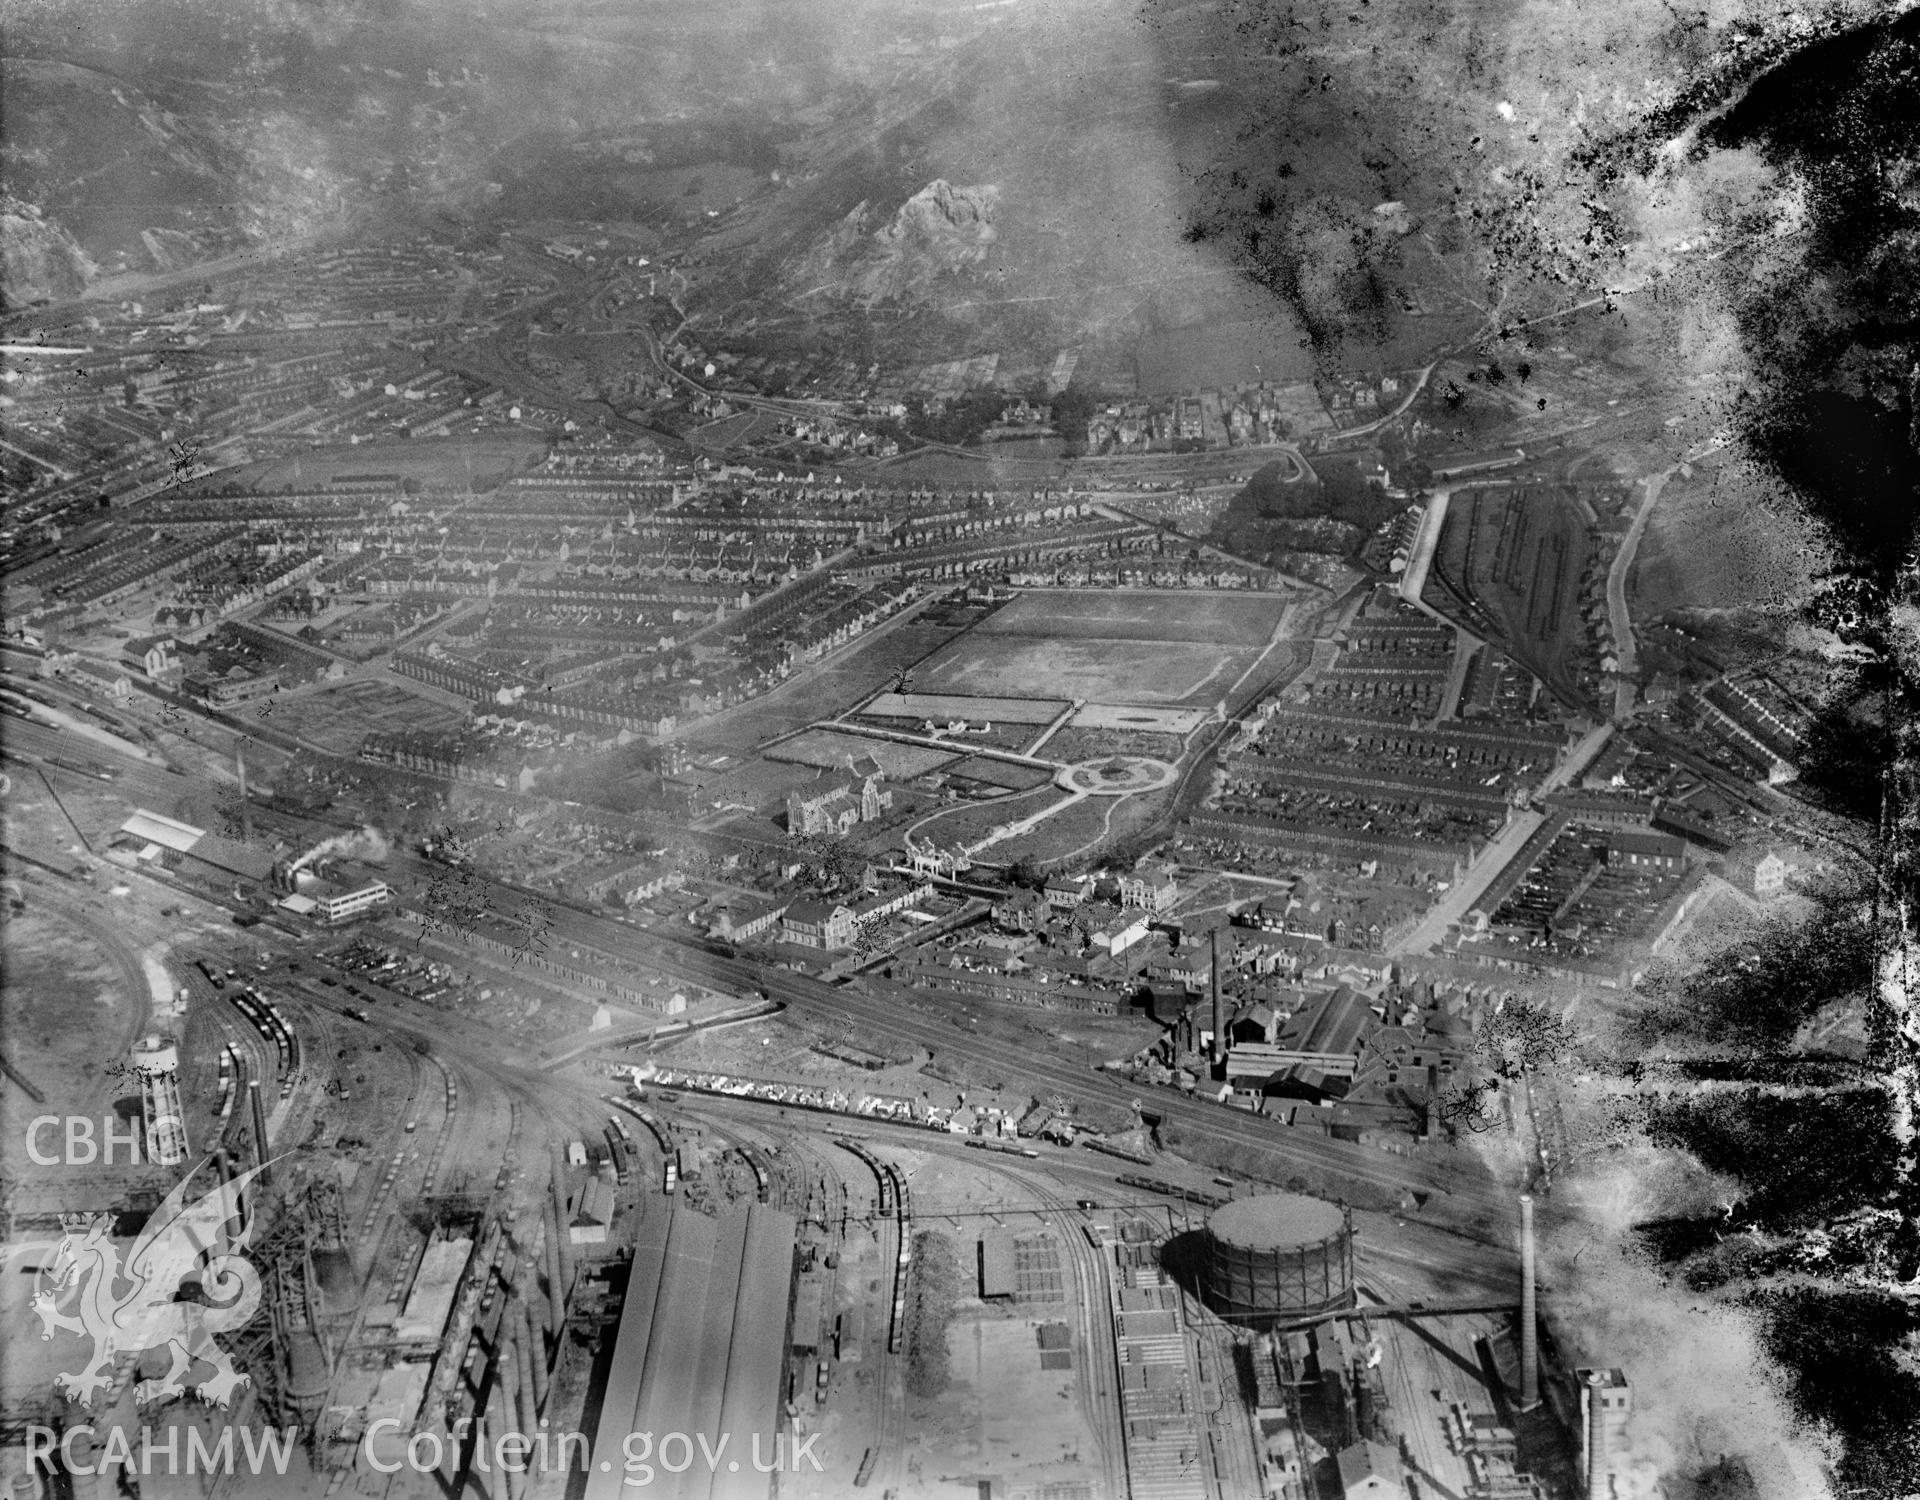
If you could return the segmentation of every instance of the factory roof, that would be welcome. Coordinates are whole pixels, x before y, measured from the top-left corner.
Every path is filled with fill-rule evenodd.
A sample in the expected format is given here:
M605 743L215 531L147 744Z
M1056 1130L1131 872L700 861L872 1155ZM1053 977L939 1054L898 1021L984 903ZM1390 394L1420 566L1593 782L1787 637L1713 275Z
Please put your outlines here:
M1345 985L1335 990L1315 996L1304 1008L1285 1023L1276 1041L1280 1047L1293 1051L1326 1054L1354 1053L1380 1023L1367 996Z
M1685 840L1675 835L1622 829L1607 831L1604 841L1609 848L1623 852L1675 859L1683 858L1686 852Z
M575 1226L603 1226L611 1224L614 1216L615 1198L613 1187L600 1177L590 1177L584 1185L571 1224Z
M1343 1230L1345 1220L1341 1210L1331 1203L1299 1195L1282 1193L1243 1198L1227 1203L1213 1213L1208 1222L1209 1231L1215 1238L1249 1250L1283 1250L1315 1244Z
M793 1321L792 1341L795 1348L810 1350L818 1346L832 1300L833 1278L830 1272L816 1270L802 1273L798 1280Z
M1404 1494L1402 1463L1398 1452L1385 1444L1370 1440L1355 1443L1339 1452L1337 1462L1342 1495L1391 1493L1397 1491Z
M734 1451L746 1451L757 1434L764 1454L779 1429L779 1390L787 1349L795 1220L755 1203L717 1220L652 1200L640 1226L585 1488L585 1500L607 1500L624 1494L621 1443L637 1431L703 1433L710 1444L730 1433ZM681 1474L659 1474L660 1493L675 1500L762 1500L770 1493L769 1478L744 1462L738 1470L707 1474L699 1464ZM612 1467L598 1468L604 1454Z
M473 1249L473 1240L466 1237L435 1238L427 1247L395 1331L396 1338L405 1341L438 1341L451 1311L458 1283Z
M1004 1235L988 1234L979 1240L980 1274L980 1297L988 1299L1012 1297L1017 1289L1016 1255L1014 1243Z
M225 872L242 875L252 879L264 881L271 873L273 862L272 855L241 842L214 835L200 837L191 850L192 857Z
M138 809L120 828L120 832L158 844L165 848L184 853L192 849L206 835L203 830L143 809Z

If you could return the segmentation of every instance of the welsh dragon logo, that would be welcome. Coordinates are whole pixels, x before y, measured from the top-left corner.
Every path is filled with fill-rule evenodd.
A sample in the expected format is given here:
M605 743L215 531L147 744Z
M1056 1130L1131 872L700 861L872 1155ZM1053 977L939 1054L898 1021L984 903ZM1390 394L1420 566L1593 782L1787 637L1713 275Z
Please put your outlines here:
M112 1386L115 1355L167 1347L172 1363L162 1379L141 1381L134 1390L137 1403L159 1404L189 1392L186 1380L196 1359L213 1367L213 1375L190 1389L207 1402L226 1409L238 1388L251 1382L212 1335L243 1327L260 1307L262 1290L259 1274L241 1254L251 1240L253 1226L243 1193L261 1168L255 1167L187 1204L188 1185L206 1164L205 1160L174 1187L126 1253L125 1263L108 1235L111 1216L65 1216L52 1266L41 1268L30 1306L43 1322L43 1340L63 1329L93 1339L92 1359L80 1374L59 1374L56 1383L66 1397L90 1408L96 1394ZM196 1280L205 1300L180 1300L183 1286Z

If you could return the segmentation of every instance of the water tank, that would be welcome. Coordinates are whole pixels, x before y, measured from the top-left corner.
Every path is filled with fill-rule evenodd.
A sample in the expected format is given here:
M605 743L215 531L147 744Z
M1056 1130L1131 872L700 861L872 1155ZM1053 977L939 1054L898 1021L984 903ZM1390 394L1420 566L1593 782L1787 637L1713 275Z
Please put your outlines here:
M154 1073L176 1073L178 1069L178 1045L173 1037L149 1033L130 1049L130 1061L133 1068L143 1075Z
M1209 1306L1228 1320L1257 1324L1329 1311L1354 1304L1350 1222L1344 1210L1324 1201L1294 1194L1272 1194L1234 1200L1215 1211L1206 1225L1203 1293Z

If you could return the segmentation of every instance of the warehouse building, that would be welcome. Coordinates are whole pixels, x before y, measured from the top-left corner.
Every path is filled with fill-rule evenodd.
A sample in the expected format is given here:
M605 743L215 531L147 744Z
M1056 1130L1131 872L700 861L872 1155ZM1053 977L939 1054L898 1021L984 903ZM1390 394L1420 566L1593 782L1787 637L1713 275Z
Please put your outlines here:
M677 1200L649 1199L639 1230L582 1500L613 1500L626 1494L622 1444L631 1433L683 1434L716 1450L723 1437L739 1468L696 1463L676 1474L656 1465L648 1493L666 1500L769 1500L773 1475L755 1470L754 1449L768 1467L782 1436L780 1390L789 1343L796 1220L755 1202L715 1219L678 1207Z

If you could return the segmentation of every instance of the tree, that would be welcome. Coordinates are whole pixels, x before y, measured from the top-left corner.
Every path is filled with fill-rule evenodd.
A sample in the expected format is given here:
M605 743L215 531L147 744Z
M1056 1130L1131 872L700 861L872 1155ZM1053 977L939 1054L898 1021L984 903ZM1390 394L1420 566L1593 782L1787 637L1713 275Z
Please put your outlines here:
M859 852L845 840L823 835L806 835L796 842L796 850L806 863L810 880L818 887L828 890L840 889L855 884L863 875L866 862Z
M1496 1103L1501 1081L1516 1081L1561 1061L1575 1051L1579 1039L1568 1023L1547 1005L1522 997L1508 997L1482 1023L1462 1075L1432 1102L1438 1119L1451 1127L1482 1133L1498 1123Z
M918 1397L938 1396L948 1386L947 1330L961 1283L958 1263L951 1240L944 1234L925 1230L915 1236L904 1322L908 1393Z
M1023 854L1006 867L1004 877L1008 884L1033 889L1044 885L1045 875L1030 854Z

